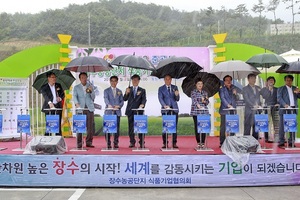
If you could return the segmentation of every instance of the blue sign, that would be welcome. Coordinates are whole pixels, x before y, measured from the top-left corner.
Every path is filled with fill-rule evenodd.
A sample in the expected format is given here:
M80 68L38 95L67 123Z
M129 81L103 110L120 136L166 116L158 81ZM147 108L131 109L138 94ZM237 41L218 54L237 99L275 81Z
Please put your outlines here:
M284 132L297 132L297 125L296 114L285 114L283 115L284 127Z
M255 114L255 132L269 132L269 128L268 115L266 114Z
M148 132L148 117L145 115L134 115L134 133L138 133L147 134Z
M176 115L163 115L162 117L163 123L163 127L161 128L163 128L162 132L165 133L169 134L176 133L177 129L176 131Z
M239 116L237 115L227 115L225 116L226 126L226 132L229 133L239 133Z
M25 133L29 135L30 135L30 115L18 115L17 118L17 132L20 133Z
M211 126L210 115L204 114L200 115L197 115L197 132L200 133L210 133L211 129Z
M59 133L59 126L60 128L59 123L60 125L59 115L46 115L46 131L44 132L49 133Z
M0 133L2 133L3 123L3 115L0 115Z
M73 115L73 132L76 133L85 133L87 132L86 123L86 115Z
M104 115L103 118L103 132L104 134L109 133L117 133L117 115Z

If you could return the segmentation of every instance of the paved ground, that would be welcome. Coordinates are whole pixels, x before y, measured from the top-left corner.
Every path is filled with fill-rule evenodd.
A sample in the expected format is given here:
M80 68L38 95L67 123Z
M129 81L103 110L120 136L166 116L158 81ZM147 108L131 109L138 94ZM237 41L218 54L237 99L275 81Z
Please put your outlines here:
M44 188L40 189L36 188L0 188L0 199L5 200L89 200L108 199L133 200L137 199L142 200L167 200L171 199L178 200L211 200L209 199L218 200L295 200L300 198L300 186L278 186L274 187L239 187L217 188L90 188L86 189L72 188L50 188L48 189Z

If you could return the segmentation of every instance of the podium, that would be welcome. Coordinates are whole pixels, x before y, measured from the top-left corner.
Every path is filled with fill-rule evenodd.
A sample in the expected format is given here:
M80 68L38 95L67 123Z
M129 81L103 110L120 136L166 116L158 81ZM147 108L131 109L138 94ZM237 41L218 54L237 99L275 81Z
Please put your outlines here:
M200 108L202 109L196 109L197 111L201 111L206 113L198 114L197 117L197 133L199 134L200 138L200 145L198 145L195 148L196 151L214 151L213 149L209 148L208 147L208 140L206 136L210 133L211 128L211 124L210 115L205 112L208 112L209 110L205 108ZM203 141L202 140L202 134L205 134L205 141L203 147L202 145Z
M261 139L262 139L262 143L263 143L261 148L264 150L273 150L273 148L270 148L266 147L266 143L265 132L269 132L269 118L268 114L264 114L267 113L270 111L270 107L259 107L257 108L252 108L252 109L255 113L254 119L255 127L255 131L258 132L258 138Z
M138 109L133 109L131 110L135 112L134 119L134 132L136 140L137 142L139 139L139 134L142 134L141 139L141 146L140 148L138 144L136 148L132 148L132 151L136 151L134 152L141 151L151 151L147 148L145 148L145 134L147 134L148 128L147 120L147 116L143 115L140 115L140 113L144 113L144 108L136 108ZM143 116L145 117L142 117Z
M286 140L288 140L287 137L289 133L292 141L292 147L289 147L289 142L287 141L285 150L300 150L300 148L296 148L294 145L295 141L295 135L297 131L297 123L296 114L296 110L298 110L298 108L287 107L289 108L280 108L280 110L284 110L286 114L283 115L284 131L285 135L284 136Z
M101 149L101 151L116 151L120 150L118 148L114 148L114 144L113 146L112 144L110 149L108 146L107 147L108 139L110 139L111 134L116 134L117 132L117 116L115 112L116 111L119 109L111 108L105 108L105 111L110 111L109 114L103 116L103 133L105 134L106 146L106 147Z
M62 111L62 108L50 108L48 109L44 109L44 111L48 111L48 115L46 115L46 132L47 134L48 132L49 136L54 136L57 134L55 133L59 133L60 130L58 129L62 128L60 126L61 121L59 115L57 113ZM53 122L57 121L58 119L58 123L57 126L52 126L52 125L47 127L47 117L49 120L53 120ZM55 125L54 123L53 125Z
M73 117L73 132L76 133L76 148L70 149L70 151L87 151L87 149L85 148L83 148L84 140L83 134L87 132L86 116L84 115L84 111L85 111L89 110L85 108L76 108L75 111L76 115L74 116ZM78 137L81 137L81 147L78 147ZM81 129L83 128L84 130Z
M12 150L13 151L25 151L25 148L23 148L23 139L22 134L25 133L26 133L25 143L27 143L24 145L27 145L28 141L27 133L30 133L30 116L28 114L28 109L26 108L20 108L20 111L21 115L18 115L17 123L18 123L17 129L20 134L20 147ZM25 110L25 114L23 114L24 112Z
M1 128L0 132L2 132L3 120L2 110L3 111L8 110L4 108L0 108L0 113L1 119L0 124L1 122ZM7 149L7 148L0 147L0 151Z
M168 135L171 135L177 132L176 115L173 114L174 110L175 111L179 109L167 108L169 109L161 109L161 110L165 115L162 116L163 120L162 128L164 134L165 132L166 142L165 148L161 148L161 151L179 151L179 149L177 148L173 148L173 139L171 136L172 140L172 144L170 148L168 148ZM164 119L165 117L165 121Z

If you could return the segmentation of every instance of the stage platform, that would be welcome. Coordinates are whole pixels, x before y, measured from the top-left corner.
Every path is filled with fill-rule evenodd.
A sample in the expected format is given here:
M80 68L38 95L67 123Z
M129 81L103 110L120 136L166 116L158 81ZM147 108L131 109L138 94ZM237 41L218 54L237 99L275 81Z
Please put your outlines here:
M265 147L272 148L272 150L263 150L264 153L246 155L247 160L247 164L240 164L235 162L220 150L218 137L208 137L208 147L212 149L209 151L198 151L194 149L197 145L194 136L178 136L178 140L177 144L179 147L177 151L161 151L162 141L161 136L147 136L145 146L150 151L135 151L135 148L129 148L129 140L128 136L120 136L119 149L116 151L103 151L106 145L104 136L95 136L93 142L94 148L87 148L87 151L70 151L76 147L76 138L64 138L68 149L66 153L59 155L47 155L43 154L33 155L23 155L22 152L13 150L20 147L20 141L0 142L0 147L7 149L0 151L0 186L23 187L209 187L252 186L283 185L300 185L300 149L289 150L277 148L277 143L267 143ZM295 147L300 147L299 142ZM23 147L25 147L25 141L23 141Z

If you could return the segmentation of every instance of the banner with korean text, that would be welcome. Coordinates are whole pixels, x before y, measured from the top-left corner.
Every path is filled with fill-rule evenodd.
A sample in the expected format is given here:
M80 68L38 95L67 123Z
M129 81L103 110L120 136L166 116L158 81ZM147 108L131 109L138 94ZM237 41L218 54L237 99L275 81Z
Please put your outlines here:
M156 187L202 187L235 186L254 186L277 185L300 185L300 154L269 154L267 155L251 155L248 163L242 167L225 155L120 155L49 155L45 156L19 155L0 155L0 186L47 187Z

